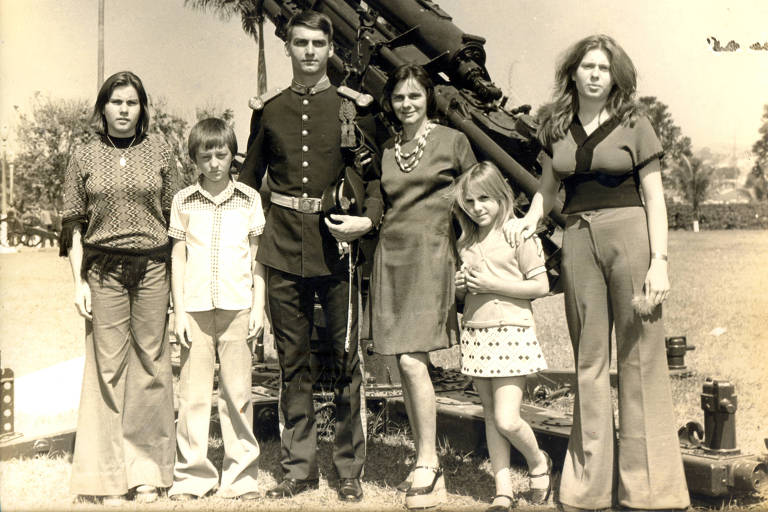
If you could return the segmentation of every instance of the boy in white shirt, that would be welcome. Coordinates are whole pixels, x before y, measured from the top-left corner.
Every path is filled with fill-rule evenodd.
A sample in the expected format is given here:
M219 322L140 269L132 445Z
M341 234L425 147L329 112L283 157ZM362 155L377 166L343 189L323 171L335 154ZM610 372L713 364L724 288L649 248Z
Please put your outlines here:
M220 357L218 408L225 453L218 496L231 498L258 499L257 481L259 447L252 430L251 374L251 351L247 339L256 335L263 329L265 292L264 267L255 260L259 236L263 231L265 220L258 191L230 178L230 165L238 147L233 130L222 119L210 118L199 122L192 128L189 138L189 153L201 174L198 182L178 192L173 198L169 234L173 238L171 287L175 313L174 333L181 344L181 372L179 384L179 411L177 427L177 452L173 484L168 493L172 500L188 500L204 496L219 485L218 473L207 454L215 358Z

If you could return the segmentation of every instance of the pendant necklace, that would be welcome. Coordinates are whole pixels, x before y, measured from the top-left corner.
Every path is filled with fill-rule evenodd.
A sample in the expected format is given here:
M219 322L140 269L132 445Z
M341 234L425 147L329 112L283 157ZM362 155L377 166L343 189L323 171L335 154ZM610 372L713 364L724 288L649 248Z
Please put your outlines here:
M122 153L119 160L120 167L126 167L127 163L126 155L128 151L132 146L135 141L136 137L135 134L130 143L126 149ZM116 146L109 135L107 135L107 138L114 149L120 151Z
M403 132L397 132L395 139L395 158L398 165L403 172L408 173L415 169L423 155L423 151L426 144L427 137L435 124L428 120L425 126L425 130L418 139L415 149L408 153L403 153L401 148Z

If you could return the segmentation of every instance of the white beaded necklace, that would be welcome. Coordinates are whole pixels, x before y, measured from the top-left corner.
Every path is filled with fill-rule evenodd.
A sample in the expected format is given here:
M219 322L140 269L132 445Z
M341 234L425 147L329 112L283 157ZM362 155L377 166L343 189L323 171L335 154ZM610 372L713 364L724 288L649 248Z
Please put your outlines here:
M135 141L136 137L135 134L130 143L126 149L122 153L119 162L121 167L125 167L127 164L126 154ZM107 133L107 138L114 149L120 151L116 146Z
M402 131L397 133L395 139L395 158L401 170L406 173L409 173L416 168L420 160L423 155L423 151L425 146L427 137L434 126L434 123L427 121L425 126L425 130L418 139L415 149L409 153L403 153L401 148L403 132Z

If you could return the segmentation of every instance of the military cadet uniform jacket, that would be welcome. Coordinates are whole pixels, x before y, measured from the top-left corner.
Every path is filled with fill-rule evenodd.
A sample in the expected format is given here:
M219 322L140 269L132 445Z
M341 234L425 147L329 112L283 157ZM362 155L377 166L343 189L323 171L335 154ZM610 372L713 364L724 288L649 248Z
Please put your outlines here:
M267 167L267 183L271 192L299 198L320 198L324 190L338 179L344 168L345 162L341 147L341 123L339 114L342 97L325 77L312 88L295 84L255 108L252 116L247 156L240 173L239 180L259 190ZM267 266L302 277L315 277L346 271L346 259L340 259L337 242L325 226L323 214L306 213L273 204L268 210L265 229L260 242L256 260ZM383 214L378 165L367 165L363 177L366 190L363 213L377 228Z

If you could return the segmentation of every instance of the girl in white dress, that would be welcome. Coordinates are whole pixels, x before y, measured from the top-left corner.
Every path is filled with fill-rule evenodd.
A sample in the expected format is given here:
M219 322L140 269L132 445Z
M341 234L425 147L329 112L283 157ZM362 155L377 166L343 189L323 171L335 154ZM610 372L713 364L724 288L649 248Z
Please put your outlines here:
M488 512L508 511L516 504L510 476L510 443L524 456L528 464L531 490L526 500L532 504L545 503L551 492L551 461L548 455L540 450L531 427L519 416L526 375L540 371L547 367L535 333L531 300L548 294L548 284L540 242L534 236L516 248L507 243L501 229L504 222L513 215L513 192L492 162L480 162L458 179L455 190L456 212L462 231L457 246L462 263L455 275L457 298L465 302L461 335L462 372L472 377L484 409L486 435L496 487L496 495Z

